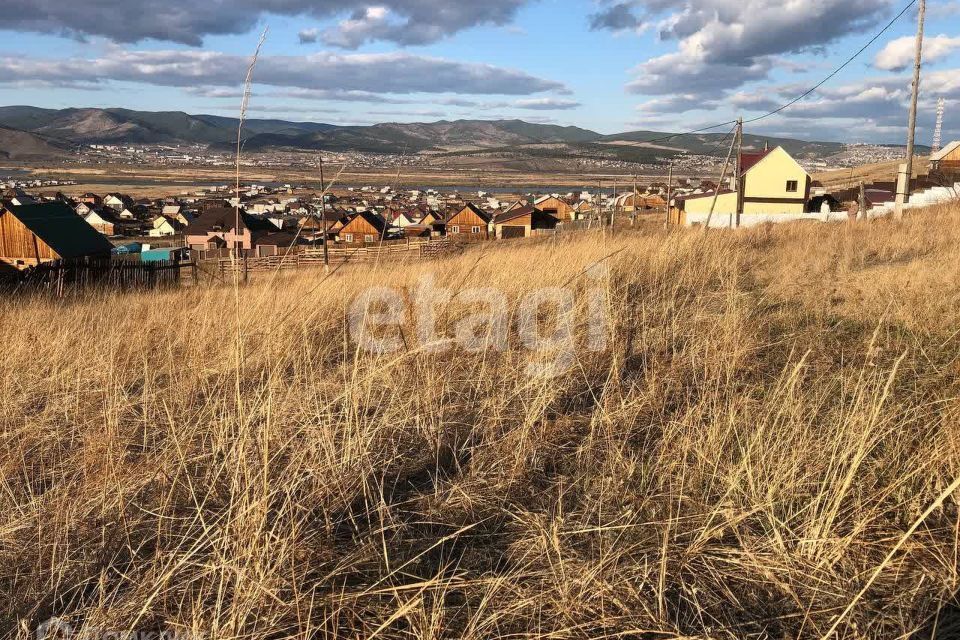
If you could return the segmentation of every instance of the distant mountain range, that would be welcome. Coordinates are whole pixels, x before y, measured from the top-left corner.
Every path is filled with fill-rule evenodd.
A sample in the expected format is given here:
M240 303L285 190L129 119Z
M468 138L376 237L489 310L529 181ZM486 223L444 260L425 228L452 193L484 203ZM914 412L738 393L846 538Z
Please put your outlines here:
M337 126L331 124L264 119L247 119L244 124L244 148L249 152L277 150L314 150L447 155L511 154L533 158L600 157L636 162L648 162L685 152L716 155L726 148L723 134L690 135L649 144L645 141L670 135L653 131L636 131L606 136L586 129L512 120L467 120L361 126ZM76 108L58 110L24 106L0 107L0 156L12 159L55 156L78 144L202 144L221 151L229 151L235 143L238 119L211 115L192 115L182 112L148 112L123 109ZM794 156L825 157L844 149L843 143L807 141L744 135L745 148L781 145Z

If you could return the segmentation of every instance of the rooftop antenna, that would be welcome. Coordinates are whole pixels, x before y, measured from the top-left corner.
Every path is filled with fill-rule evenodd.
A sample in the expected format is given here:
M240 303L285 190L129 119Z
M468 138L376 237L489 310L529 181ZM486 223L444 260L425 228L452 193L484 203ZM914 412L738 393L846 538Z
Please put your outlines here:
M942 132L943 118L945 110L945 99L940 97L937 104L936 116L936 125L934 131L932 145L932 153L936 153L940 150L942 141Z

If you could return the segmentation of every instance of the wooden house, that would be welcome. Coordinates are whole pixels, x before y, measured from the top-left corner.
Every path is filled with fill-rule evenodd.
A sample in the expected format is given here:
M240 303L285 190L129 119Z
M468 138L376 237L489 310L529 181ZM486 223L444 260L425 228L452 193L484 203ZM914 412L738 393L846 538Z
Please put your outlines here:
M386 233L386 223L379 215L369 211L363 211L354 215L337 233L341 242L348 245L359 246L377 244L383 239Z
M70 207L58 202L16 206L9 203L0 204L0 262L21 269L60 259L74 259L88 256L109 257L112 247L111 243L78 216Z
M960 141L953 141L936 153L930 156L931 170L951 176L956 176L960 177Z
M431 235L437 236L439 235L443 235L446 231L444 218L440 214L430 209L421 219L419 223L420 225L430 227L432 230Z
M450 215L445 221L446 235L450 237L473 240L490 239L489 226L492 218L490 214L471 203L468 203L458 211Z
M521 199L514 202L507 207L502 213L507 213L527 206L529 203L527 200Z
M327 239L335 241L338 230L349 220L341 212L334 210L327 210L324 214L319 212L301 217L298 222L301 237L313 243L323 242Z
M561 221L571 221L577 218L574 207L562 199L556 196L551 195L539 198L534 202L534 206L541 211L551 215Z
M535 235L535 231L555 229L559 221L552 215L530 205L497 214L493 221L495 229L496 238L501 239L528 237Z

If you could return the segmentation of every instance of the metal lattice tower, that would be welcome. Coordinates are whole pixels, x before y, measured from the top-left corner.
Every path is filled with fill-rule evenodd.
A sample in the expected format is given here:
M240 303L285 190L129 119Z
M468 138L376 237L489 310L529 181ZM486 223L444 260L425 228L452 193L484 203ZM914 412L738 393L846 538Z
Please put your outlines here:
M935 153L940 150L942 139L942 127L945 108L945 100L942 96L938 101L937 106L937 113L936 124L933 136L932 147L932 152Z

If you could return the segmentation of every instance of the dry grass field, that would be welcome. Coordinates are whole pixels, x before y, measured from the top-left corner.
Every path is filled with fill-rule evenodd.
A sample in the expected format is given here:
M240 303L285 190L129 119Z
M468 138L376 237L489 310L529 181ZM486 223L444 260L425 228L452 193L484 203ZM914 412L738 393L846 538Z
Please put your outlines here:
M590 232L535 242L509 242L402 269L395 263L260 278L247 285L61 300L10 298L0 300L0 318L6 337L0 360L0 636L27 640L52 615L79 630L174 631L196 640L307 638L908 638L915 630L953 624L949 605L958 587L958 498L953 493L960 467L960 210L920 211L907 221L846 225L800 224L735 232L626 232L609 239ZM412 288L428 272L440 287L492 286L505 293L514 312L523 293L550 285L575 290L578 341L591 288L601 286L611 339L604 350L577 349L575 365L558 378L531 377L524 372L531 355L508 336L509 350L431 350L418 343L414 326L403 326L404 350L384 355L364 354L348 336L345 309L369 285ZM445 327L472 308L456 296L438 312ZM610 269L598 286L589 267L599 260Z

